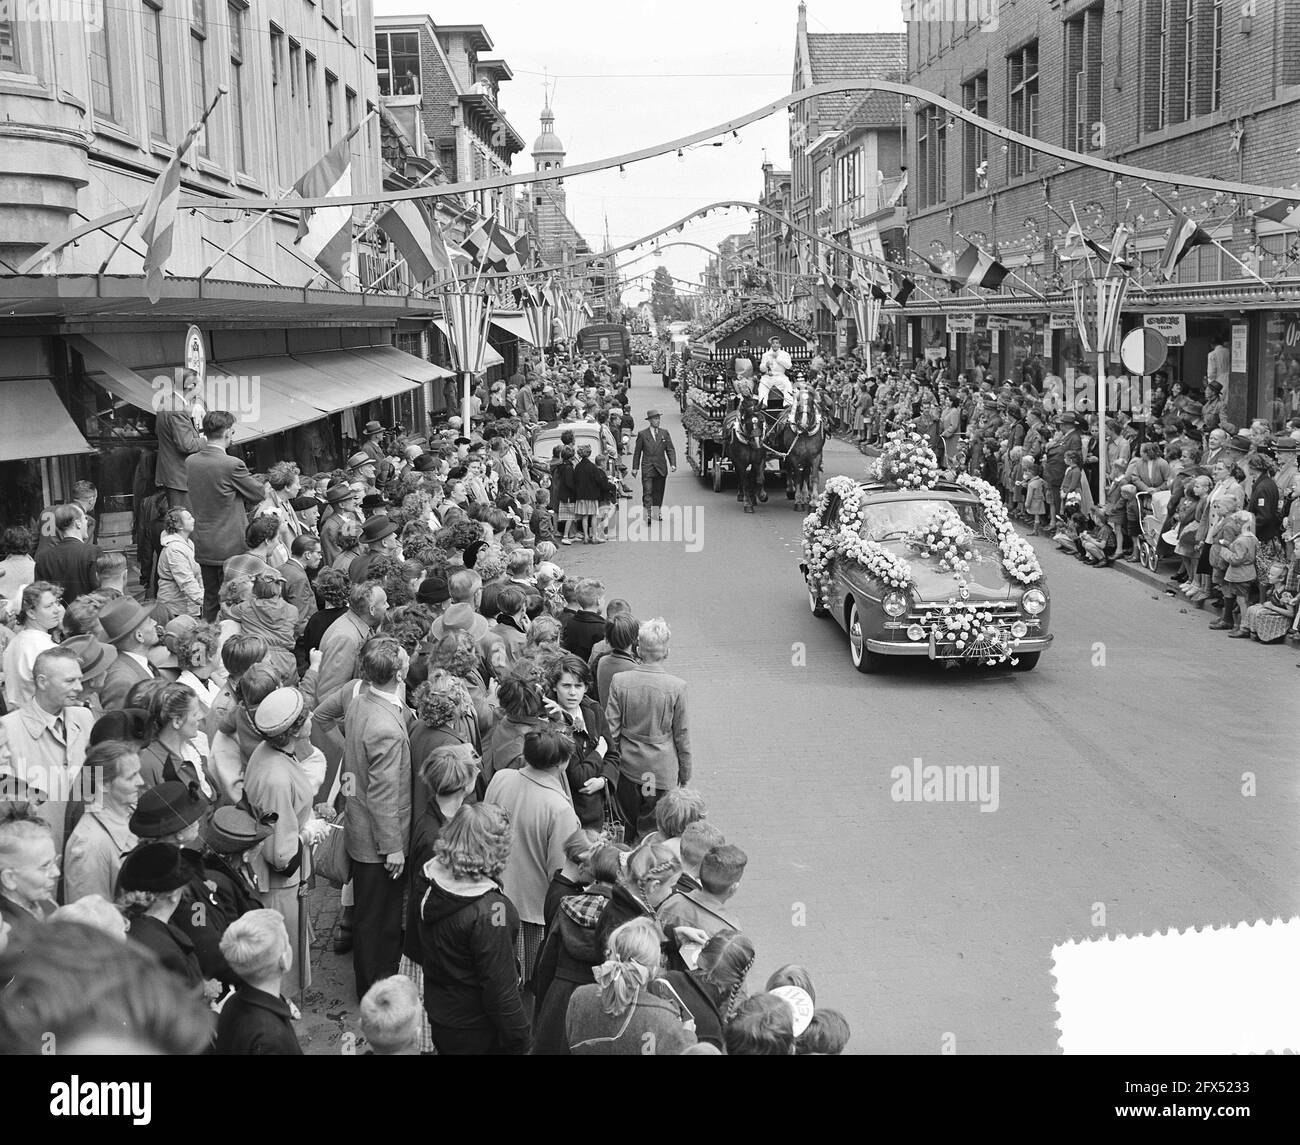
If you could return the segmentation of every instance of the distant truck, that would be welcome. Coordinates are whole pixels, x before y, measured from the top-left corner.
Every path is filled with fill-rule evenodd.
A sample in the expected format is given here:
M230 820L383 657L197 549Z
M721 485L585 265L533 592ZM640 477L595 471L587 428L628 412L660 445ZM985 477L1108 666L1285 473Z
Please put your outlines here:
M590 324L580 330L578 336L578 351L583 354L603 354L611 366L616 378L630 377L630 370L632 355L632 336L627 326L616 323Z

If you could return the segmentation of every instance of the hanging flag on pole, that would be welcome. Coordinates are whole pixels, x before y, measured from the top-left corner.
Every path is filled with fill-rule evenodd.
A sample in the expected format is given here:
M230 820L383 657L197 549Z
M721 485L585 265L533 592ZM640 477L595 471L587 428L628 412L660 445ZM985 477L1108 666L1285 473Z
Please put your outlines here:
M987 289L998 289L1009 272L1008 268L1002 264L990 254L968 242L967 248L957 260L955 268L957 278L968 287L979 287Z
M1122 255L1130 233L1129 228L1121 222L1112 238L1109 249L1086 237L1082 240L1088 249L1109 267L1117 267L1123 271L1128 272L1134 270L1134 264Z
M838 284L823 273L821 280L822 299L833 318L837 320L842 316L843 310L842 300L843 290Z
M351 251L353 209L349 204L300 212L296 245L319 265L332 279L341 280ZM304 198L342 197L351 195L351 141L369 117L358 123L293 185L293 192Z
M1081 225L1078 221L1070 225L1065 234L1060 250L1061 257L1069 259L1076 259L1083 256L1084 238Z
M1296 230L1300 229L1300 201L1280 199L1270 203L1253 213L1256 218L1276 222L1288 229Z
M515 236L509 235L496 219L483 219L469 234L462 245L474 263L484 272L507 272L510 258L515 255Z
M914 251L910 252L923 263L935 276L946 280L951 293L958 293L963 283L953 276L954 272L951 266L942 266Z
M439 258L439 237L435 236L435 227L422 204L415 200L401 200L393 204L377 221L377 225L393 242L402 254L415 282L422 282L438 271L451 272L452 266L444 244Z
M1164 250L1160 265L1160 274L1167 280L1172 279L1180 262L1195 247L1214 243L1213 239L1198 223L1183 212L1178 213Z
M897 206L900 202L905 194L908 186L909 173L904 171L899 181L898 185L887 200L887 205L891 207Z
M173 156L155 181L139 216L141 236L146 245L144 264L146 291L151 303L158 303L165 267L171 253L176 211L180 195L181 160L200 132L218 101L229 89L221 84L216 95L198 122L191 127L177 146Z

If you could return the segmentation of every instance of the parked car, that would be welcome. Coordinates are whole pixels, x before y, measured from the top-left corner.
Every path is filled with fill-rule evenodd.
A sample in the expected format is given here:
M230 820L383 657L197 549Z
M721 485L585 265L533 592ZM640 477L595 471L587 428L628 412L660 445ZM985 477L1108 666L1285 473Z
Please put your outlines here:
M912 491L891 485L860 483L862 519L856 533L909 563L913 584L907 591L888 586L859 561L837 553L830 554L821 580L814 582L806 559L802 566L814 615L832 617L848 635L851 661L858 672L871 673L881 670L892 656L925 656L936 661L1009 662L1014 671L1031 671L1054 639L1050 631L1051 601L1045 578L1025 586L1006 573L996 534L977 495L959 485L943 483ZM967 595L963 599L955 572L941 565L942 558L919 550L906 539L924 527L946 505L970 531L970 558L961 578ZM817 523L832 536L844 529L842 496L828 492ZM960 614L971 617L968 630L953 635L953 619Z

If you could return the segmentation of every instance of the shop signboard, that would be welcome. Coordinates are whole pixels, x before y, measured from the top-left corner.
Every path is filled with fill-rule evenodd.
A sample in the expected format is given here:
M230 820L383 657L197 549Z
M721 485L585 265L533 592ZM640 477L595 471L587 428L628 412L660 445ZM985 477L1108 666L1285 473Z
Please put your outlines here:
M947 328L950 334L961 333L973 333L975 329L975 313L951 314L946 316Z
M1234 324L1231 329L1231 362L1230 369L1232 373L1245 374L1247 367L1248 326L1244 324ZM1288 327L1288 334L1297 327L1297 323L1293 320Z
M1168 347L1180 347L1186 344L1186 319L1184 314L1146 314L1143 319L1144 327L1155 330L1163 336Z
M991 331L1008 329L1010 324L1008 319L1002 316L988 315L986 322L987 329Z
M928 361L941 361L946 359L948 355L948 351L946 346L933 346L926 348L925 356Z
M1068 314L1053 313L1049 317L1050 330L1070 330L1074 329L1074 321L1072 316Z

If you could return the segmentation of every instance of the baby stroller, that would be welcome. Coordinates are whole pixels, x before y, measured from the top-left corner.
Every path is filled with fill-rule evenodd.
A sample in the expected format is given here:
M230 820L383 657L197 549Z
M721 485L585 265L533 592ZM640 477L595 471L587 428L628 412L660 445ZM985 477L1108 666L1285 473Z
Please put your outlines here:
M1151 571L1157 571L1161 559L1172 554L1173 548L1163 537L1170 496L1169 491L1149 492L1140 491L1136 495L1139 519L1139 532L1137 543L1141 563Z

